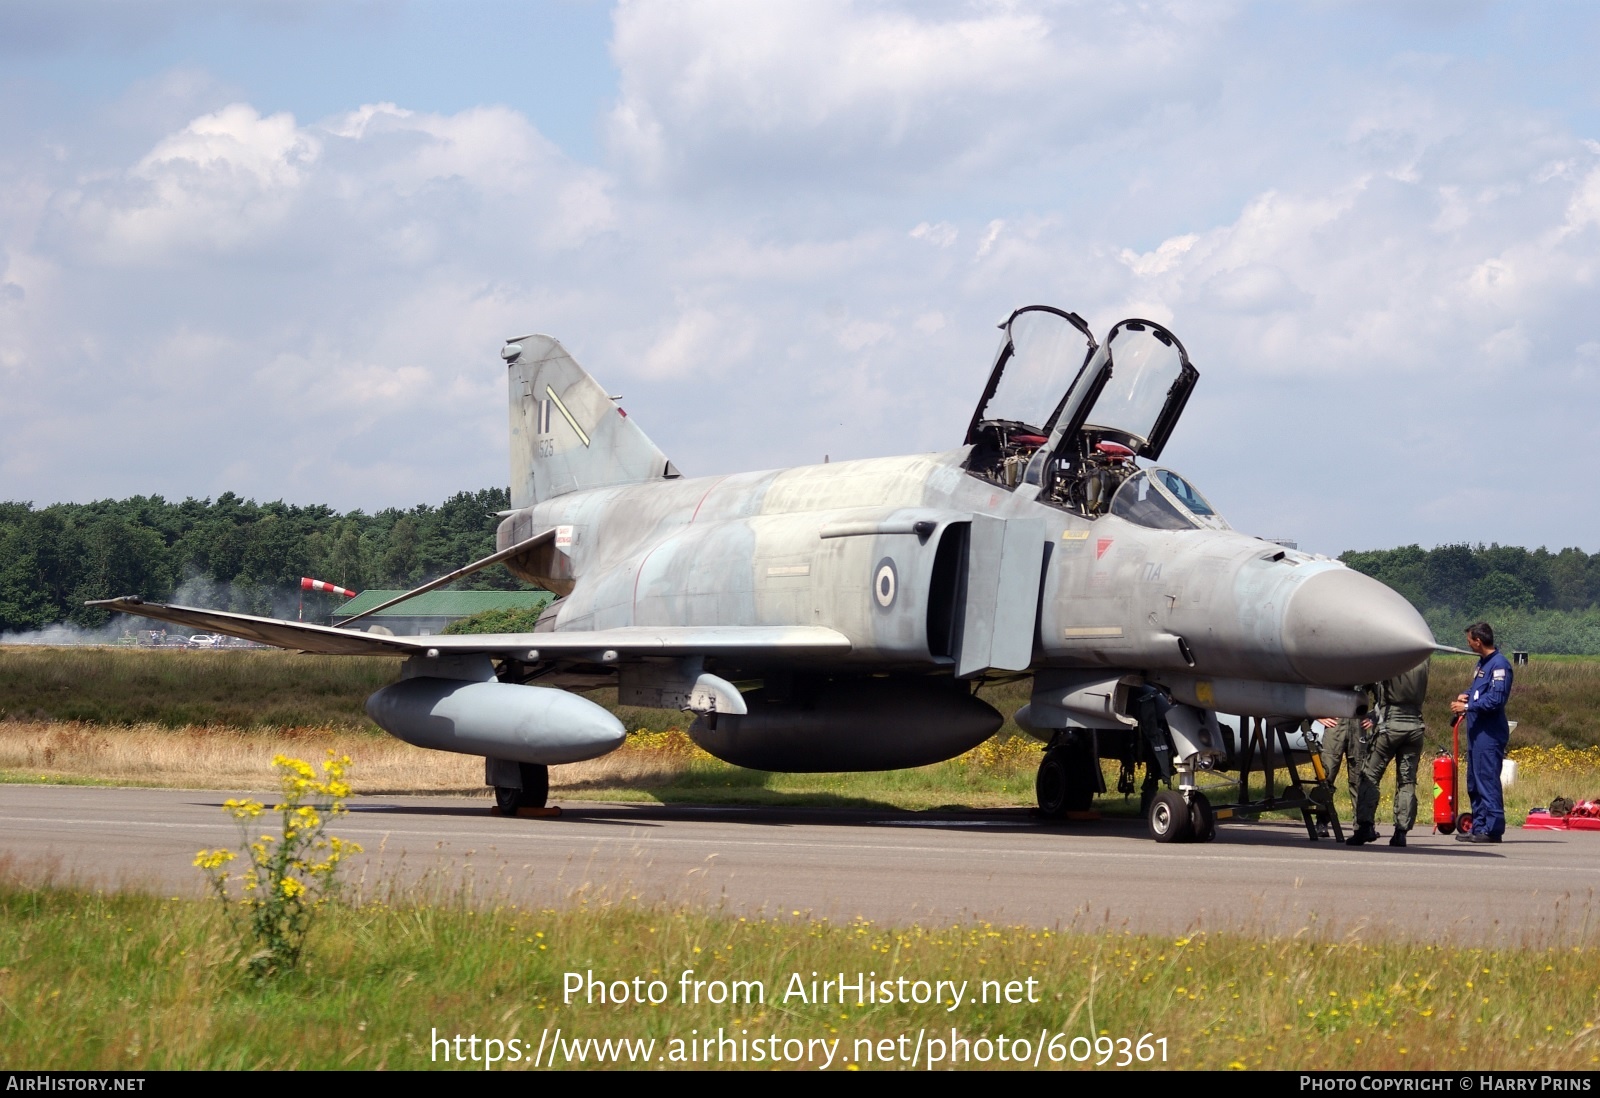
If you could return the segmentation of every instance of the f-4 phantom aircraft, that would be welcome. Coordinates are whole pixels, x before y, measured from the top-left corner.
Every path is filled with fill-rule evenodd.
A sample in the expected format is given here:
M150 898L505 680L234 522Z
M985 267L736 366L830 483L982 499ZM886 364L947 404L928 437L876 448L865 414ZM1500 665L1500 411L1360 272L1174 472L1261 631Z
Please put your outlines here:
M624 726L581 692L615 683L622 703L692 712L691 738L712 755L739 766L775 771L879 770L921 766L958 756L997 733L1004 717L976 694L983 682L1032 675L1032 694L1016 723L1047 743L1037 778L1039 809L1049 817L1087 808L1104 786L1100 759L1123 760L1125 781L1142 765L1151 832L1163 841L1212 838L1216 822L1195 775L1233 762L1217 712L1278 718L1353 715L1362 701L1350 684L1377 682L1414 666L1437 648L1425 621L1398 593L1342 565L1234 531L1186 478L1157 463L1199 376L1181 342L1159 323L1124 319L1098 344L1079 315L1034 305L1013 312L962 445L950 451L711 477L686 478L556 339L537 334L508 339L512 509L500 516L496 552L402 598L497 563L559 595L530 634L402 637L120 598L94 605L306 652L404 656L402 678L369 698L368 714L395 737L423 747L480 755L502 811L545 805L549 766L600 756L624 743Z

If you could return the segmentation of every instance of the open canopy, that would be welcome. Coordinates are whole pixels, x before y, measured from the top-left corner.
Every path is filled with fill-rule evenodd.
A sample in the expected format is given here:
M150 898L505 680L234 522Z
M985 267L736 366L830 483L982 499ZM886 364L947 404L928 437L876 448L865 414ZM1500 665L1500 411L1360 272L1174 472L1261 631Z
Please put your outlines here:
M1155 461L1180 416L1198 377L1198 371L1190 364L1182 344L1166 329L1149 321L1130 319L1116 325L1106 339L1102 362L1090 364L1091 377L1086 380L1099 386L1091 402L1087 402L1079 419L1080 429L1094 433L1097 442L1110 440L1127 446L1140 456Z
M1086 324L1078 315L1047 306L1031 306L1016 310L1001 326L1005 337L967 433L966 443L976 443L986 427L1000 428L1048 437L1069 395L1097 347Z
M1098 345L1082 318L1048 306L1032 306L1015 311L1002 326L1004 339L965 438L970 450L963 464L968 472L1012 490L1023 484L1036 485L1040 499L1092 517L1104 513L1118 487L1137 469L1134 459L1158 459L1199 377L1179 340L1161 325L1138 318L1120 321ZM1158 503L1167 502L1157 488Z
M1048 306L1031 306L1016 310L1002 326L1005 336L964 441L980 445L988 435L1027 439L1037 448L1049 439L1058 458L1081 448L1079 434L1088 433L1093 444L1108 441L1127 447L1139 457L1156 460L1184 408L1198 376L1179 340L1162 326L1143 319L1126 319L1113 327L1103 346L1097 345L1082 317Z

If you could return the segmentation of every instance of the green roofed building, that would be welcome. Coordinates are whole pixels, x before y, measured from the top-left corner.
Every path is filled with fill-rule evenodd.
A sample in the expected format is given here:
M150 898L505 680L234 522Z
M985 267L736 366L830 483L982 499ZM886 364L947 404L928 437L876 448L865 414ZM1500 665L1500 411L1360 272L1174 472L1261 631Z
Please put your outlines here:
M430 635L440 633L452 622L488 611L510 611L535 614L556 598L548 591L457 590L439 590L421 594L363 619L351 628L372 630L374 626L395 635ZM399 590L367 590L336 608L332 622L338 626L350 617L405 593Z

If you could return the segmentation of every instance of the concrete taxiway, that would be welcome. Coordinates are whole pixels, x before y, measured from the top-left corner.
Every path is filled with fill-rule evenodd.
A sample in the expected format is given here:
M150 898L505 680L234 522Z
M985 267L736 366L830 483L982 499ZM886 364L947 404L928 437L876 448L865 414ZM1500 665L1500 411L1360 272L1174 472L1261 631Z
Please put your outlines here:
M484 798L374 796L355 798L333 831L367 848L350 866L365 893L426 898L459 896L540 905L631 900L707 905L743 915L862 917L881 923L943 923L980 919L999 923L1176 934L1197 929L1342 936L1353 933L1496 945L1593 943L1600 931L1589 915L1600 887L1600 834L1514 831L1499 846L1469 846L1419 830L1403 851L1380 844L1354 849L1308 840L1298 823L1225 823L1211 845L1158 845L1147 838L1142 823L1122 820L1046 825L1022 809L960 812L701 807L569 802L556 820L493 817ZM238 845L238 831L219 805L235 792L0 785L0 846L17 875L49 874L56 881L199 895L202 877L190 864L197 849Z

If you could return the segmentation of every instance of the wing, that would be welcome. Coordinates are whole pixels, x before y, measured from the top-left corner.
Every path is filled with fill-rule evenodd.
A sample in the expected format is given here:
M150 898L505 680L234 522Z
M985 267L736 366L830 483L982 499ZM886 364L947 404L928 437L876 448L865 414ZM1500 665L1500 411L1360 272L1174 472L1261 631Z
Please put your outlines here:
M528 660L563 658L609 663L631 656L723 655L756 654L781 658L847 653L852 646L847 636L834 630L815 626L773 627L629 627L605 630L411 637L368 634L331 627L206 609L151 603L134 596L89 602L94 606L314 654L407 656L429 652L464 654L476 653Z

